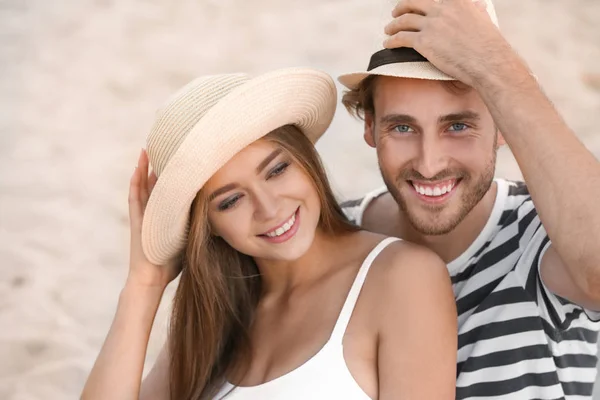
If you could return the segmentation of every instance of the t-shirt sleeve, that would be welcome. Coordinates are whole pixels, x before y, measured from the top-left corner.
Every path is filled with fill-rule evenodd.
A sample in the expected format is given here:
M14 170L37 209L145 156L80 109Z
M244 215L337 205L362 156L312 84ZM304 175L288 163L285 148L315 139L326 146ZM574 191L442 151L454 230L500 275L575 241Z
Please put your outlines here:
M586 318L589 322L596 323L600 323L600 312L596 312L585 308L555 294L545 285L541 277L541 264L543 257L550 246L551 242L544 227L540 223L535 233L529 242L523 256L527 259L523 261L531 262L531 269L526 281L527 291L536 296L538 305L541 309L542 313L546 318L556 328L568 328L575 319Z
M352 224L357 224L360 218L361 207L365 198L360 199L352 200L345 201L340 203L340 206L345 215Z
M371 202L378 197L387 192L387 188L383 186L379 188L368 193L363 197L359 199L340 202L340 206L342 210L351 223L358 225L362 225L362 221L363 215L365 211Z

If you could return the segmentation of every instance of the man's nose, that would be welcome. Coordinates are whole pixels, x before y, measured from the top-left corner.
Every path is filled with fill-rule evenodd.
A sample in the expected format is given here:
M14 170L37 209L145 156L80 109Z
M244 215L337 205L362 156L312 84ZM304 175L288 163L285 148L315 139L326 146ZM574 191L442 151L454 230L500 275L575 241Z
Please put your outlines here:
M422 135L418 158L415 163L415 170L421 174L425 178L431 179L447 168L447 158L443 149L443 144L439 137L431 135Z

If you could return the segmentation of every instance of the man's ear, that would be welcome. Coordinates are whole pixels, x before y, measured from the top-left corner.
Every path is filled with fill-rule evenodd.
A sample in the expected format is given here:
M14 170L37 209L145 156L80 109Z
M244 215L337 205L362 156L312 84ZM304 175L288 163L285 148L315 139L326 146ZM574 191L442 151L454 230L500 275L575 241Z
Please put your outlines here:
M371 113L365 113L364 120L364 139L366 143L370 146L374 148L376 147L374 127L374 121L373 114Z
M497 134L497 148L499 148L507 144L501 132L498 129Z

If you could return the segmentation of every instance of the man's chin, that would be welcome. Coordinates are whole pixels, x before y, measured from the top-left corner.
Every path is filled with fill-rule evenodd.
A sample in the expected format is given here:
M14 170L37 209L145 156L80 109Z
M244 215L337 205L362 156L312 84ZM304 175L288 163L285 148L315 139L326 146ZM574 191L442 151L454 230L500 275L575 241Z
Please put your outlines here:
M424 236L440 236L448 234L454 230L456 226L455 224L449 224L445 226L436 225L434 226L430 225L420 224L411 223L414 229L420 234Z
M448 234L458 226L464 217L462 217L456 213L453 214L445 212L450 210L442 210L442 212L426 212L424 216L422 212L417 215L409 211L406 213L409 221L415 230L422 235L429 236L438 236Z

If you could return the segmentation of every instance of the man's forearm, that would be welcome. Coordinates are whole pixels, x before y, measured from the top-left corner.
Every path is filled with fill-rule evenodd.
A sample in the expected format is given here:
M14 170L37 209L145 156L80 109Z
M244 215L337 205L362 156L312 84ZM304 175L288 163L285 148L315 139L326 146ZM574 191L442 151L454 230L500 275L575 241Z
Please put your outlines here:
M583 287L591 282L600 282L600 250L598 246L600 235L600 215L597 210L600 199L600 162L590 153L569 128L540 88L524 63L515 55L493 71L488 70L477 81L476 88L483 98L506 141L510 147L521 169L541 219L556 250L566 264L575 280ZM586 291L591 288L581 287Z

